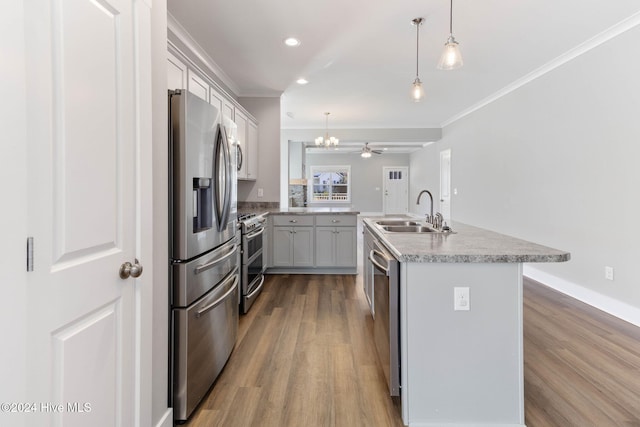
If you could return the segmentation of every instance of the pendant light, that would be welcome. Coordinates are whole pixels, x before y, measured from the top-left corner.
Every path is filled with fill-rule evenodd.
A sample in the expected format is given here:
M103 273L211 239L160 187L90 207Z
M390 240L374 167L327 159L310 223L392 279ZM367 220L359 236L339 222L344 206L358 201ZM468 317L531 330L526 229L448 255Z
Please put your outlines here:
M330 137L328 131L328 117L330 114L330 112L325 112L326 120L326 132L324 138L320 136L315 139L315 145L319 147L323 147L327 149L331 147L335 147L339 144L339 140L334 137Z
M412 20L412 24L416 26L416 76L412 86L411 92L411 96L414 102L419 102L424 96L424 89L420 80L418 72L419 70L418 66L419 64L419 28L423 22L423 18L419 17Z
M463 62L458 43L455 39L452 32L452 4L453 0L450 0L450 34L446 42L439 62L437 68L443 70L452 70L462 66Z

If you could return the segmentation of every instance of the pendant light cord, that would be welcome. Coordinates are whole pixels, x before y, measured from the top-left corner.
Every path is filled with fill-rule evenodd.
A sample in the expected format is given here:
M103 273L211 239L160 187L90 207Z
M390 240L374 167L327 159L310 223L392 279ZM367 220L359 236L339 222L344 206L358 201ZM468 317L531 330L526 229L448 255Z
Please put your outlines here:
M419 62L419 28L420 24L419 21L416 25L417 27L416 46L416 78L420 77L419 76L419 68L418 70Z
M453 0L450 0L450 35L452 35L452 4Z

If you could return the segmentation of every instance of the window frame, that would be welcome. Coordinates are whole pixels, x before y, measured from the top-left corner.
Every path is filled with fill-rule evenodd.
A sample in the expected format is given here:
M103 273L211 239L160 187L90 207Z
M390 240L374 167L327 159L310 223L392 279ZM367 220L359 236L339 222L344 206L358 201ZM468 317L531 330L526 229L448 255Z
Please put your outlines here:
M347 204L351 203L351 165L311 165L309 168L309 173L308 198L309 204ZM346 184L316 184L319 185L327 185L331 187L330 192L327 199L316 199L315 193L314 189L316 185L314 181L314 175L318 173L346 173ZM333 186L346 185L346 199L334 199L334 195ZM341 195L345 193L337 193Z

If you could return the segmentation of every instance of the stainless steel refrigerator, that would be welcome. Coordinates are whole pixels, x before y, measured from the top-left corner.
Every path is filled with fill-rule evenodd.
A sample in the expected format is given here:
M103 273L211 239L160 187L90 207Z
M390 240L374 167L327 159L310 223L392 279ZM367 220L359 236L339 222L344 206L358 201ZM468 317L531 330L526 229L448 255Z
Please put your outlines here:
M171 355L172 403L175 421L185 421L207 392L225 365L235 345L238 327L239 243L237 239L237 176L235 148L227 136L220 110L187 91L169 91L170 199L170 247Z

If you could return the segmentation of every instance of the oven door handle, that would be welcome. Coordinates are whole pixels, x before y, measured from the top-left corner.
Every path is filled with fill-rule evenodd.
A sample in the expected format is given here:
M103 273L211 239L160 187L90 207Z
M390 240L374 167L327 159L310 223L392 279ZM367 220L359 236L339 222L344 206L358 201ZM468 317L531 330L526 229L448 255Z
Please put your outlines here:
M224 261L229 258L237 252L238 246L239 245L235 245L233 249L227 254L219 258L217 258L205 264L203 264L199 266L194 269L194 273L197 274L201 273L211 268L217 264Z
M250 294L246 295L245 299L246 298L249 299L253 297L256 293L260 291L263 286L265 278L264 275L262 275L260 283Z
M223 295L215 301L196 312L195 317L198 318L218 305L222 302L233 292L234 292L237 287L238 283L238 275L234 273L233 277L234 283L230 289ZM230 280L228 279L225 283L223 286Z
M265 230L265 229L263 226L260 230L246 235L247 240L250 240L256 237L257 237L262 234Z

